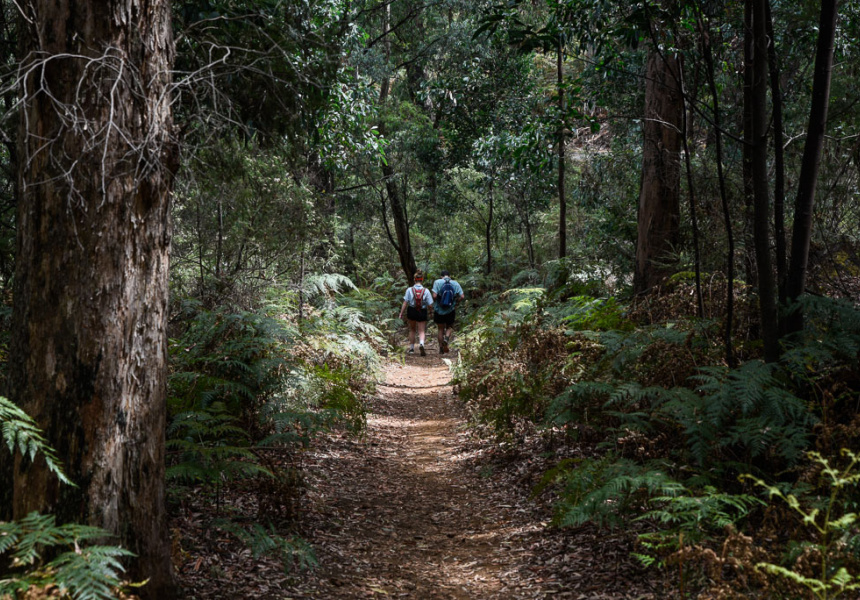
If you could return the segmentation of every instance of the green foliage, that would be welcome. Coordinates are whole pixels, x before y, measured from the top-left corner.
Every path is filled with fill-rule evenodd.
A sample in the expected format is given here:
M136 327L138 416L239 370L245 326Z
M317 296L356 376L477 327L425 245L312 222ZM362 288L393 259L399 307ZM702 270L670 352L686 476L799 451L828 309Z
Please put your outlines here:
M304 540L295 536L286 538L277 533L274 526L270 524L268 528L256 523L247 528L233 521L220 519L212 523L215 527L235 537L251 551L254 557L268 556L280 560L285 574L289 574L294 568L305 569L315 566L317 562L312 549Z
M172 419L168 427L168 478L186 484L215 486L219 503L222 483L261 476L268 478L281 476L261 459L260 449L275 447L291 449L306 446L315 433L340 423L357 432L365 426L365 407L363 398L379 367L378 349L384 342L379 331L366 321L358 309L335 304L334 297L339 289L353 286L349 279L336 275L307 277L305 286L306 300L321 298L322 308L307 304L308 316L301 321L302 339L288 318L295 307L289 294L275 295L265 313L232 313L224 309L209 311L194 303L185 304L188 318L181 336L171 341L172 373L170 379Z
M665 557L667 553L676 551L684 544L697 543L704 539L714 537L735 526L757 507L765 504L760 498L746 494L732 494L719 491L712 486L704 486L700 492L693 492L678 482L665 488L670 494L651 498L649 504L654 507L635 519L652 522L661 526L661 529L638 535L638 541L648 554L639 553L635 555L647 566L661 563L661 557Z
M585 296L577 296L569 299L558 308L557 314L572 331L581 331L585 330L600 331L616 330L621 331L631 331L635 325L625 317L624 311L615 298L593 298Z
M857 306L844 300L804 296L797 306L803 310L806 324L804 331L795 339L789 340L782 360L792 375L805 383L814 384L815 379L819 379L836 371L860 367L860 311Z
M544 475L538 491L551 484L560 486L562 498L557 506L557 522L560 526L573 527L589 522L604 526L614 527L625 523L631 511L639 512L649 497L659 495L665 496L674 494L680 487L657 465L640 465L612 454L596 459L564 460Z
M823 502L806 502L791 493L786 493L777 486L771 485L758 478L748 476L756 485L763 488L771 499L777 498L783 501L790 509L801 517L802 523L811 531L811 546L818 550L819 571L818 576L807 576L793 569L770 563L759 563L756 567L805 587L818 599L826 600L838 597L846 593L860 591L860 573L851 574L843 563L846 549L856 545L858 514L846 508L852 504L849 495L860 482L860 473L857 468L860 456L844 448L841 455L849 460L843 468L833 466L829 460L816 451L808 453L809 459L819 466L823 485L828 488L829 494L822 498Z
M319 407L330 420L343 420L353 431L358 432L363 430L366 424L366 413L364 405L359 396L352 388L351 378L353 374L346 370L334 370L325 364L314 368L313 373L315 383L319 390L317 403Z
M173 411L204 410L215 402L221 402L234 414L250 413L277 390L282 381L281 373L287 367L287 358L279 349L294 334L284 323L261 314L246 312L235 313L223 308L211 311L203 309L200 304L188 301L184 306L187 318L182 336L170 341L170 352L172 371L170 378L170 406Z
M49 469L65 484L74 485L63 472L55 452L48 445L32 418L14 404L4 397L0 397L0 430L3 436L3 440L11 452L19 451L24 456L33 461L38 453L44 458Z
M168 428L167 450L177 456L166 470L167 478L186 482L219 484L223 481L253 477L258 475L271 476L273 474L259 464L256 456L249 447L250 443L248 432L236 425L235 419L221 402L216 402L206 409L186 412L175 415Z
M117 597L117 590L122 587L122 575L124 568L120 562L122 558L133 556L131 552L115 546L88 545L84 542L102 540L109 537L109 533L98 528L73 524L57 525L52 515L43 515L33 512L21 520L8 523L0 523L0 557L8 553L14 575L0 581L0 597L7 596L15 597L32 586L42 587L51 584L59 586L62 597L69 597L75 600L105 600ZM41 558L45 554L66 548L54 559L46 563ZM15 570L24 571L19 574Z
M692 462L700 467L702 474L728 472L762 456L781 459L787 465L795 464L807 447L813 418L806 404L788 391L778 377L778 367L759 361L750 361L735 369L704 367L690 381L691 385L666 388L659 386L644 387L637 383L608 383L589 381L578 382L565 389L551 404L549 413L554 423L564 423L579 417L588 406L602 405L604 415L615 418L616 423L612 429L619 438L631 432L652 435L670 431L673 436L681 434L687 450L675 458L683 462Z
M759 361L750 361L736 369L702 368L699 375L694 378L697 394L684 394L667 405L666 410L675 413L686 434L692 456L699 464L706 464L709 454L716 449L729 450L740 447L747 458L755 458L772 451L791 465L797 461L808 444L811 426L814 420L807 405L789 391L784 383L778 379L779 371L777 366Z

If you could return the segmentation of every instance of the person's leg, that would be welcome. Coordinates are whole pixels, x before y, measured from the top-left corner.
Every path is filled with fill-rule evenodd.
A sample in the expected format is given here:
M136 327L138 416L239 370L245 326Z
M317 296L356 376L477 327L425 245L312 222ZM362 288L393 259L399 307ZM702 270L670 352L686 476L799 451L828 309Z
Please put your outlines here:
M417 325L419 340L419 346L422 356L425 354L424 346L425 340L425 335L426 321L418 321Z
M456 313L452 312L446 324L444 342L446 350L448 352L449 346L452 341L454 330L454 326L455 314Z
M441 322L436 321L437 329L438 345L440 353L443 352L443 343L445 332L446 324Z
M415 335L417 322L413 320L408 320L409 330L409 350L414 352Z

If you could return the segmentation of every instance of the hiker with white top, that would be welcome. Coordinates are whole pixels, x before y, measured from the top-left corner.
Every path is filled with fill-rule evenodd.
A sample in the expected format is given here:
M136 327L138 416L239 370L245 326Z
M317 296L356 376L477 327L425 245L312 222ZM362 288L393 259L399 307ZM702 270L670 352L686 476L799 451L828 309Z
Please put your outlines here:
M414 353L416 329L418 333L420 355L425 357L425 330L428 317L428 308L434 304L433 296L429 290L423 287L424 273L419 269L414 276L414 285L408 288L404 296L399 319L403 319L405 313L409 327L409 346L408 353Z
M454 327L456 302L465 300L463 289L457 281L451 279L448 270L442 270L439 278L434 283L432 289L432 296L435 302L433 319L437 326L438 333L439 349L440 354L448 352L450 339L453 334Z

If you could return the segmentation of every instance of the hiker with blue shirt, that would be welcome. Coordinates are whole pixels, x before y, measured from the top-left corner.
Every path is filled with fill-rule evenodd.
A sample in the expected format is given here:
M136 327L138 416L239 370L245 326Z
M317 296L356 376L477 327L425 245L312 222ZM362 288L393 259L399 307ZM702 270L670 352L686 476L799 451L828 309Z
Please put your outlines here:
M434 283L432 289L432 296L435 302L433 319L437 326L438 333L439 349L440 354L449 352L449 344L454 328L456 303L465 299L463 289L457 281L451 279L448 270L442 270L439 278Z
M428 308L434 304L433 297L429 289L423 287L424 273L419 269L414 276L414 285L408 288L404 296L400 314L400 320L406 315L409 327L409 345L408 353L414 353L415 335L418 331L420 355L425 357L425 330L428 317Z

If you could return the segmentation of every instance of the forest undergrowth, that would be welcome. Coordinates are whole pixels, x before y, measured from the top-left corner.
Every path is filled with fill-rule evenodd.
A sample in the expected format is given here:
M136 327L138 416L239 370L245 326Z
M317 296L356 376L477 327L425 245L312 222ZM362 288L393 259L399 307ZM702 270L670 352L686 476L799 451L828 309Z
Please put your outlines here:
M448 368L432 354L422 365L400 362L396 322L387 318L393 281L381 277L373 289L357 290L340 276L311 278L303 295L274 293L261 310L225 310L195 300L176 304L172 328L168 472L173 562L185 585L200 597L218 598L224 587L261 597L291 592L349 598L385 591L418 598L432 589L433 573L407 570L384 558L388 549L415 553L415 565L435 551L441 564L453 565L442 530L468 528L475 558L495 546L522 548L525 563L461 558L443 597L536 597L570 592L570 597L630 598L611 582L623 581L638 593L707 598L851 598L858 585L860 542L856 520L857 493L860 315L852 305L833 300L809 302L807 333L786 344L780 364L764 363L755 336L755 313L742 286L736 289L735 368L725 366L720 318L696 319L693 284L679 277L658 294L633 303L600 293L600 285L570 279L558 268L532 286L476 293ZM119 548L95 546L94 562L44 563L40 552L99 532L68 532L35 514L29 522L3 525L3 551L17 552L20 576L4 581L2 590L56 590L59 582L77 598L109 598L123 587ZM57 460L21 414L3 413L5 442ZM409 421L423 414L425 419L456 419L428 444ZM377 387L394 368L397 385L438 384L430 403L406 389ZM413 468L439 467L441 447L455 469L432 481L409 474ZM722 315L725 286L717 280L705 295L707 314ZM615 555L615 575L600 575L583 555ZM403 521L415 503L429 502L434 517ZM514 514L521 534L491 532L493 519L508 523ZM481 497L459 498L464 486L481 488ZM451 376L456 396L436 398ZM383 479L380 461L391 461L391 479ZM334 575L347 564L360 578ZM69 587L82 580L96 581L99 587ZM583 584L584 573L602 584Z
M670 575L680 597L722 598L815 598L854 597L858 588L860 549L856 512L858 500L856 465L858 430L860 312L848 302L819 298L806 303L807 331L786 341L780 363L763 362L752 297L741 285L735 288L734 354L739 364L727 367L723 344L725 283L712 281L705 294L706 319L695 318L695 287L680 275L659 293L629 303L601 293L601 283L585 283L556 275L534 285L501 292L473 315L456 373L463 397L477 421L494 434L516 458L528 445L539 445L540 466L529 473L534 495L554 501L554 526L575 529L589 523L608 531L633 532L634 554L643 564Z

